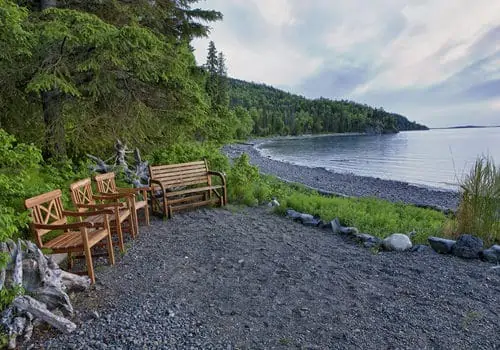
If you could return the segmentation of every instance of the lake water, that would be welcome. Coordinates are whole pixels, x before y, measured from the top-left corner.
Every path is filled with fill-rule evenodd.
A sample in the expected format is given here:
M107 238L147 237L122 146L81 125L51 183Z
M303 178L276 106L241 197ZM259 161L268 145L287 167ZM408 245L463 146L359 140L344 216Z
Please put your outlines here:
M478 155L485 154L492 156L496 163L500 164L500 128L477 128L473 129L435 129L427 131L414 131L385 135L344 135L310 136L295 138L283 138L264 143L259 148L263 155L279 160L310 167L321 167L338 172L402 181L418 185L449 189L456 189L459 180L469 171Z

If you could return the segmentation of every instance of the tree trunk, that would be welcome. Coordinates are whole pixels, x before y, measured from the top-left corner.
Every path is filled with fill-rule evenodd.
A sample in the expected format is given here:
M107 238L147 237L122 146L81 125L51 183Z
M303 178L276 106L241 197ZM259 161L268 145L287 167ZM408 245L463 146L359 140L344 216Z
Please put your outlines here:
M64 122L62 116L62 101L61 94L56 90L41 92L44 122L46 127L45 138L44 158L63 159L66 155L66 150L65 137Z
M46 129L45 136L45 148L43 153L45 158L61 159L66 156L66 149L64 124L62 118L62 100L60 92L56 90L49 90L41 93L43 113L43 117ZM40 0L40 10L42 11L48 8L57 7L58 0Z

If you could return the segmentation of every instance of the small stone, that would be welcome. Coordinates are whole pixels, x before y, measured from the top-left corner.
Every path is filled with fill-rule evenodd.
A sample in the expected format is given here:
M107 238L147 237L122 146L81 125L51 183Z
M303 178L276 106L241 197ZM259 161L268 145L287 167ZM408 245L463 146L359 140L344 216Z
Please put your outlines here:
M357 233L359 234L354 234L354 238L359 242L376 244L380 244L381 240L378 238L368 234L364 233Z
M479 254L483 251L483 241L479 238L469 234L465 234L461 235L452 248L452 254L458 257L469 259L479 258Z
M331 227L332 231L334 234L338 234L342 232L341 231L342 227L338 218L336 218L330 222Z
M280 206L280 204L277 200L273 198L268 204L268 207L275 207Z
M408 250L413 247L410 239L407 235L399 233L395 233L386 238L382 241L382 245L386 250L393 251L404 251Z
M500 263L500 245L494 245L488 249L483 250L480 254L481 258L486 261L493 263Z
M243 264L244 263L244 259L240 259L239 261L238 259L238 264Z
M341 227L340 232L343 234L350 234L355 235L359 233L359 230L355 227Z
M93 310L92 315L95 319L99 319L100 318L100 314L96 311L94 311Z
M410 250L411 252L415 252L419 253L423 252L430 251L434 252L430 246L422 244L420 244L413 246Z
M451 253L453 245L454 246L456 242L457 241L435 237L430 237L429 236L428 241L432 249L438 253L447 254Z

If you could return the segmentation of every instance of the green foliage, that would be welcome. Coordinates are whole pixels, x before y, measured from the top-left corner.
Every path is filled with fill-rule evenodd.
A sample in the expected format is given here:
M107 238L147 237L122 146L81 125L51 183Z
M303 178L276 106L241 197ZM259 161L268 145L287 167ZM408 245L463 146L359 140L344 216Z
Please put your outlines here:
M154 165L182 163L207 159L210 170L225 172L229 170L229 160L220 151L218 147L213 144L190 142L182 143L175 144L153 151L148 158L149 162Z
M28 16L28 11L24 8L18 6L11 1L5 0L0 0L0 64L12 64L14 60L20 56L27 56L31 55L31 34L25 29L24 24Z
M461 198L457 215L457 226L456 235L467 233L476 235L480 237L488 244L496 243L500 242L500 169L495 166L494 160L488 157L482 156L477 159L474 166L466 177L462 181L460 186L462 191Z
M24 294L25 292L24 288L21 286L15 286L11 288L2 288L0 291L0 310L4 310L6 307L10 305L17 295L18 296Z

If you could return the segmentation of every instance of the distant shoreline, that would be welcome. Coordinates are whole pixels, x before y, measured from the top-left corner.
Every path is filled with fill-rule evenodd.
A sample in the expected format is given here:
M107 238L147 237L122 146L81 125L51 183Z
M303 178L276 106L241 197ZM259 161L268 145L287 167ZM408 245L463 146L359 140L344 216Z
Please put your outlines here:
M223 152L231 158L235 158L244 153L249 155L251 164L256 165L262 173L275 176L287 182L297 182L316 190L321 193L347 197L374 197L394 202L399 202L446 211L454 211L458 208L459 193L455 191L417 186L404 182L335 172L319 167L307 167L276 160L263 156L256 147L278 138L256 139L250 142L223 146Z

